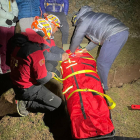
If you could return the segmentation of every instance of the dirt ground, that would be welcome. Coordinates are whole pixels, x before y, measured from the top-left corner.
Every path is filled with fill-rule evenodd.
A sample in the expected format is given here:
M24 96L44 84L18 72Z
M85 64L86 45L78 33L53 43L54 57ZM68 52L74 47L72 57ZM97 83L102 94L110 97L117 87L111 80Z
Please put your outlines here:
M139 16L140 10L140 6L137 0L100 0L89 0L85 1L83 0L79 1L75 0L71 0L70 3L69 13L67 17L69 25L69 38L68 43L70 43L74 28L71 23L71 18L78 9L82 6L87 4L93 7L95 12L105 12L113 15L120 19L130 28L130 33L129 38L127 42L114 62L109 73L108 79L108 83L109 89L106 93L108 95L116 102L116 107L111 111L113 123L115 128L115 135L118 136L131 137L136 138L140 138L140 110L131 110L130 106L133 104L140 104L140 44L140 26L139 24L140 20ZM70 122L68 118L64 116L63 118L59 119L56 118L54 125L50 127L46 124L49 119L49 114L39 113L31 113L26 117L19 117L17 113L16 106L14 99L14 93L9 76L9 74L0 75L0 140L73 140L71 134L70 126ZM58 82L53 79L48 83L46 85L49 89L57 95L63 98L61 94L62 85ZM60 39L61 34L60 31L55 35L55 40L56 44L60 47L62 46ZM96 57L98 48L96 48L90 52L95 59ZM17 24L16 32L21 32ZM88 43L88 41L84 38L82 43Z

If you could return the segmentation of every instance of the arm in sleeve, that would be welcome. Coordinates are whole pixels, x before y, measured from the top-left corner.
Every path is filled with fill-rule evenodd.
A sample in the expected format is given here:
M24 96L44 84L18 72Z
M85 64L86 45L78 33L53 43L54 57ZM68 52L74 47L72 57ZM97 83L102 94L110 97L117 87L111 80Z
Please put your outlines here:
M44 5L45 0L40 0L40 5L42 12L43 15L46 11Z
M19 12L18 7L16 2L15 0L12 4L13 8L13 15L17 17L18 17L18 10Z
M46 83L52 79L51 76L52 78L52 73L51 72L47 72L47 76L41 79L39 79L38 78L37 83L41 84L45 84Z
M70 50L73 54L74 53L78 46L79 46L83 39L86 34L88 27L87 23L88 24L89 23L82 21L83 22L79 23L78 24L76 27L75 32L73 36L71 45L70 46Z
M53 53L58 54L62 54L66 52L62 49L56 46L52 47L51 46L50 52Z
M52 75L51 72L47 72L46 66L45 63L45 59L43 53L44 52L40 53L38 50L37 52L30 55L32 63L32 67L34 76L36 80L39 84L43 84L47 82L51 79Z
M57 61L61 61L62 59L62 54L57 54L45 51L44 50L44 54L45 60Z
M89 51L96 47L97 45L98 44L94 44L92 41L86 46L86 50Z
M69 0L64 0L64 12L66 16L68 14L69 6Z

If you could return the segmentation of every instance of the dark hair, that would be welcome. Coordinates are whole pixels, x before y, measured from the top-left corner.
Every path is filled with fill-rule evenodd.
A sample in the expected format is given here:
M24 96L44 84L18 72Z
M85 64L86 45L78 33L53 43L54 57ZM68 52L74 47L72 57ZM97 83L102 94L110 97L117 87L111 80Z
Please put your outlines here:
M15 0L11 0L12 4L14 1Z

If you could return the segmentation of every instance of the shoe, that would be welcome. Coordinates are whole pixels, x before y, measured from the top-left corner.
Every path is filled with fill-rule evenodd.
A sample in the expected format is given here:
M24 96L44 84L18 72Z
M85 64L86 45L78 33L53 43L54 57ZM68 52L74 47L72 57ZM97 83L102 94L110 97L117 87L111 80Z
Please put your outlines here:
M23 117L28 115L29 113L26 108L27 102L28 101L21 101L23 100L18 101L17 99L17 110L19 115Z

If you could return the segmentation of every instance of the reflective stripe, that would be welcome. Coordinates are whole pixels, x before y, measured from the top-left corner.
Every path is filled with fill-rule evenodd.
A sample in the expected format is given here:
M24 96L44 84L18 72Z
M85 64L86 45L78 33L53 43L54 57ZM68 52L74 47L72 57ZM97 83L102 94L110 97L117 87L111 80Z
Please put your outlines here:
M66 69L72 66L77 65L77 63L73 63L75 64L72 64L67 67L66 68Z
M62 8L64 7L64 2L63 4L53 3L47 3L47 6L52 5L53 7L53 12L55 12L55 6L60 6L60 8L59 12L62 12Z
M72 86L68 87L62 94L64 94L70 90L70 89L74 87Z

